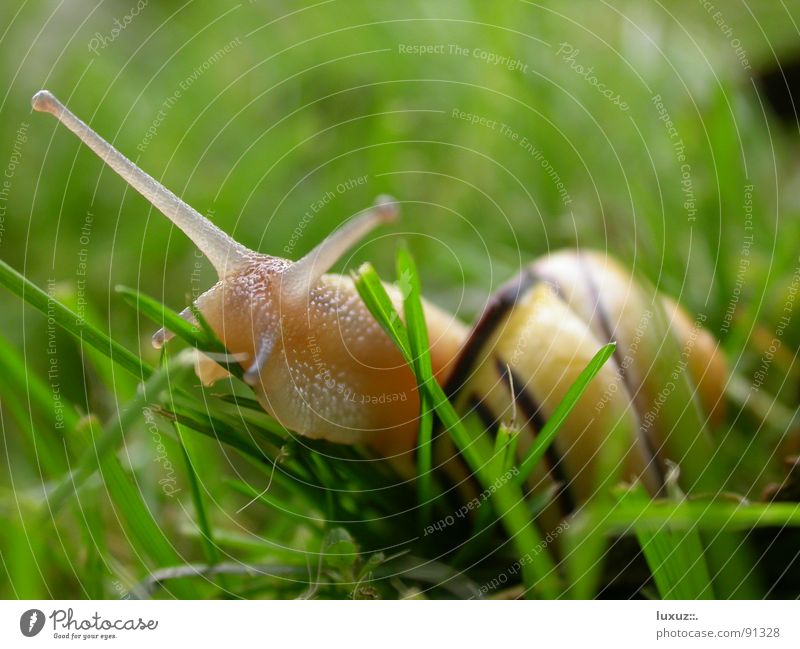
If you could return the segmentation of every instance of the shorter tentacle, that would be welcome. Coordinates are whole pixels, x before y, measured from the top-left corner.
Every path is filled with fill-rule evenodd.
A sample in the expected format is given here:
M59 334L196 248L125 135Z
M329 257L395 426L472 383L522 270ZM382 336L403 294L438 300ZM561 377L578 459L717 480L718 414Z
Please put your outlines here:
M260 375L261 371L270 357L275 346L275 337L271 335L263 335L260 341L258 349L253 362L244 374L244 380L248 385L255 386L260 382Z
M347 250L361 240L368 233L381 224L395 220L399 213L396 201L390 196L382 195L377 197L374 206L361 215L350 220L330 235L310 252L290 266L282 275L282 296L290 300L306 300L311 289L324 273L328 272Z
M151 340L154 348L161 349L165 343L171 340L175 335L174 333L165 328L161 328L154 333ZM192 311L191 307L187 307L178 314L186 321L195 326L200 326Z

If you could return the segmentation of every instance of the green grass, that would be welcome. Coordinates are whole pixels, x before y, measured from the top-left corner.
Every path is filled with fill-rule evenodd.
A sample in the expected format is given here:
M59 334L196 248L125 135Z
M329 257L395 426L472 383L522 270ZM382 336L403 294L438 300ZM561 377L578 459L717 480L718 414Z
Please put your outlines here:
M521 500L521 478L470 519L425 538L423 528L457 510L460 497L437 480L429 439L444 426L482 483L513 465L513 421L490 443L473 419L461 420L430 379L419 295L472 323L491 294L522 265L554 248L577 245L607 250L705 320L727 354L733 375L725 425L708 431L715 463L680 467L700 488L652 502L618 483L572 519L557 557L542 553L515 578L530 596L590 597L623 594L609 550L622 541L642 550L643 596L799 596L797 569L772 589L775 565L790 556L798 515L796 502L759 503L763 489L783 477L782 457L795 452L799 386L797 304L789 303L791 323L777 336L797 272L800 204L792 190L798 145L796 127L778 122L720 29L698 3L686 0L664 9L640 2L600 3L425 3L329 2L285 16L271 3L244 3L238 9L151 4L107 47L93 54L86 47L96 31L105 34L130 7L107 1L89 16L38 0L0 6L3 97L0 107L0 169L17 162L0 210L0 282L5 288L0 315L0 516L0 597L399 597L470 597L543 539L529 521L544 503ZM375 300L375 314L407 356L423 394L417 480L407 484L361 450L294 438L266 415L236 377L204 390L180 364L182 347L224 352L206 329L189 327L174 313L215 281L188 241L51 120L30 112L29 98L46 86L125 153L250 248L297 259L378 194L390 193L402 201L403 221L352 252L336 269L346 273L370 261L377 272L359 275ZM800 15L791 2L721 6L756 71L795 48ZM698 218L689 222L674 143L651 100L660 94L685 146ZM556 52L563 41L580 50L576 58L629 102L627 113L612 106ZM681 391L664 413L686 442L706 424ZM238 44L186 89L140 149L165 100L217 49L238 38ZM579 383L518 467L521 475L537 464L581 390ZM377 276L398 275L406 296L401 315L381 301ZM468 54L402 55L399 44L459 44ZM148 344L153 329L166 324L179 335L162 356ZM515 58L528 66L523 73L472 56L474 48ZM560 175L568 203L543 165L518 143L526 136ZM453 117L454 108L508 125L505 132ZM758 390L753 382L774 337L781 343ZM745 235L753 233L743 285L737 287ZM752 224L745 230L746 185L752 184ZM339 193L337 185L364 176L366 181ZM408 249L398 257L397 233ZM671 350L658 371L669 372ZM687 580L683 564L699 567ZM295 237L304 213L313 215Z
M386 586L372 586L373 570L394 559L383 552L364 552L359 540L386 545L393 534L394 501L370 499L369 491L390 489L390 483L380 484L379 476L341 461L348 457L316 456L314 447L298 448L293 437L270 420L249 397L196 395L184 388L187 359L179 354L176 363L165 363L157 370L144 366L149 377L135 397L98 434L96 418L71 419L72 433L82 449L75 466L38 506L49 518L60 519L69 500L83 507L87 480L97 472L108 491L113 510L134 553L152 575L168 570L171 595L193 598L217 581L225 593L237 592L230 573L247 577L260 570L220 570L223 548L217 544L201 490L202 483L184 442L188 434L207 435L235 449L260 471L266 490L237 480L228 484L249 499L239 511L257 502L273 510L319 539L319 571L327 577L323 593L329 596L386 596ZM548 598L572 594L582 581L564 581L550 553L537 551L547 545L534 523L524 484L591 380L614 352L614 344L603 346L576 381L517 467L513 427L503 426L491 445L483 429L462 419L432 376L419 279L415 264L406 249L398 253L397 269L406 287L403 320L395 310L374 268L365 263L353 280L367 307L398 347L417 378L422 403L433 407L420 434L420 447L430 446L434 411L482 486L489 491L509 468L516 468L515 477L494 490L489 502L497 522L514 545L511 556L521 563L523 594ZM731 519L751 521L744 527L800 525L800 510L795 506L744 506L725 521L729 506L708 501L687 530L669 516L656 519L661 528L652 530L653 523L634 518L626 532L634 531L649 566L660 597L688 598L713 596L713 582L707 571L699 529L728 533ZM206 561L192 570L179 569L183 559L154 518L135 477L117 453L127 432L144 413L155 410L172 422L191 495L198 546ZM129 290L120 290L143 314L171 327L190 347L224 354L223 345L204 329L200 333L157 301ZM74 327L75 314L7 268L1 266L0 283L12 289L24 284L28 304L50 314L54 322L80 339L85 329ZM416 487L422 526L431 519L437 505L446 513L446 499L431 490L431 459L429 453ZM130 371L130 359L99 330L91 327L93 346ZM487 508L474 520L476 531L460 550L468 553L470 543L483 546L486 527L495 523ZM638 488L625 491L619 505L650 508L650 499ZM319 506L318 489L325 493L324 519L294 511L294 497L310 512ZM619 512L602 498L586 505L587 512L605 511L619 525ZM300 595L320 595L321 583L308 582ZM156 583L146 581L136 587L151 592ZM595 546L595 562L601 562L602 543ZM604 518L599 534L608 537L608 522ZM267 495L274 482L284 493ZM370 504L378 517L364 517ZM669 497L684 499L674 486ZM721 522L707 527L703 522L717 518ZM93 586L92 593L104 592L101 584ZM191 583L200 578L207 582L200 587ZM399 556L414 549L411 543ZM690 575L682 568L694 565ZM46 388L36 387L40 398ZM592 552L581 549L583 559ZM233 411L241 421L232 421Z
M644 554L659 596L664 599L714 599L714 588L705 557L703 543L696 526L683 530L674 530L667 519L659 530L651 530L637 522L633 524L637 540ZM648 502L650 498L646 491L640 488L630 489L621 495L621 500ZM668 498L682 501L683 495L673 482Z
M429 522L430 503L433 497L432 474L433 463L432 448L434 402L427 386L435 381L429 352L428 330L424 318L419 277L415 264L408 251L402 248L397 257L397 273L401 290L405 295L403 306L406 328L403 339L408 341L407 360L411 365L417 378L420 404L417 465L417 477L422 523ZM390 329L399 316L393 309L388 315L391 321L381 321L384 330ZM383 314L384 302L373 301L371 311L377 317ZM367 291L363 296L373 297L373 291Z

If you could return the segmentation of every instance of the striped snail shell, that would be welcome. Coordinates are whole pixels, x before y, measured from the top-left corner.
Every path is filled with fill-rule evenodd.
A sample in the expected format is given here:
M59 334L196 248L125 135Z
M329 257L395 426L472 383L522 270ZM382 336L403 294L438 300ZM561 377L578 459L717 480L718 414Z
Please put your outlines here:
M613 340L617 344L615 354L600 371L563 424L538 473L532 477L533 486L559 484L556 501L560 515L568 514L576 505L592 497L605 476L615 474L627 480L639 480L655 495L664 485L667 459L681 463L683 451L673 445L670 419L654 411L665 383L658 360L672 344L683 354L685 369L676 380L687 381L706 417L717 424L723 415L723 392L727 374L726 363L710 333L693 323L685 311L669 298L647 291L615 261L601 252L564 250L553 253L533 262L497 292L470 333L448 385L448 392L464 410L473 409L490 429L515 418L522 435L520 447L522 454L600 347ZM698 443L698 452L710 446Z
M623 478L640 480L655 494L663 486L666 459L681 461L682 448L673 448L668 419L648 418L646 410L662 388L655 363L666 340L690 347L680 380L691 382L709 419L720 418L726 366L710 335L696 326L676 303L658 296L651 301L630 275L601 253L559 252L532 263L495 295L471 331L455 318L429 303L424 303L434 375L464 410L476 409L490 428L515 413L522 431L521 452L601 345L613 339L618 345L615 357L602 369L563 426L535 482L555 481L561 488L556 502L562 515L592 496L600 480L620 467ZM52 113L124 179L172 221L197 245L216 269L220 280L196 300L195 305L243 369L245 379L266 411L287 428L302 435L342 443L362 443L407 471L413 470L419 406L415 377L394 345L368 312L349 277L326 273L344 252L375 227L396 217L394 201L385 197L372 209L345 224L304 257L295 262L248 250L123 156L45 90L33 97L33 109ZM207 384L227 375L211 358L199 357L196 374ZM386 286L399 312L403 298L394 286ZM163 329L154 336L154 344L161 347L172 335ZM180 314L192 321L191 309Z

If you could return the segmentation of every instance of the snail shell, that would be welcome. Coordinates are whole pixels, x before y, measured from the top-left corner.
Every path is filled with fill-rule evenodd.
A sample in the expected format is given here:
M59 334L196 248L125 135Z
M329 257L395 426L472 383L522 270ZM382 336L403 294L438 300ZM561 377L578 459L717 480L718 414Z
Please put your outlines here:
M664 486L667 460L682 461L678 447L673 447L669 417L650 416L665 380L656 361L673 342L686 359L686 371L680 375L698 395L699 404L714 424L723 417L723 394L727 373L725 362L709 332L693 324L686 312L670 299L655 293L652 299L620 265L602 253L565 250L553 253L534 262L498 291L470 333L448 385L448 391L464 410L474 410L490 429L514 419L521 432L520 453L524 453L585 366L606 342L616 341L615 354L598 373L564 423L538 472L532 476L531 485L539 490L554 483L558 486L555 502L562 516L592 497L609 474L641 482L655 495ZM698 453L708 446L698 443Z

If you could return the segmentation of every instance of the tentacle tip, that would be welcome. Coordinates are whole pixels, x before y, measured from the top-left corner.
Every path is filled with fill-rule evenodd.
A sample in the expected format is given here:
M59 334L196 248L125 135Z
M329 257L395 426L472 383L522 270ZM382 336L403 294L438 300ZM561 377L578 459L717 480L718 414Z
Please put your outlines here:
M158 350L162 349L165 343L172 338L173 334L164 328L161 328L153 334L151 339L151 343L154 348Z
M386 222L392 222L398 219L400 214L399 204L396 198L387 194L382 194L377 197L375 201L375 208L381 221Z
M44 112L55 113L58 107L59 102L51 92L45 89L42 89L32 96L31 103L33 109L39 112Z

